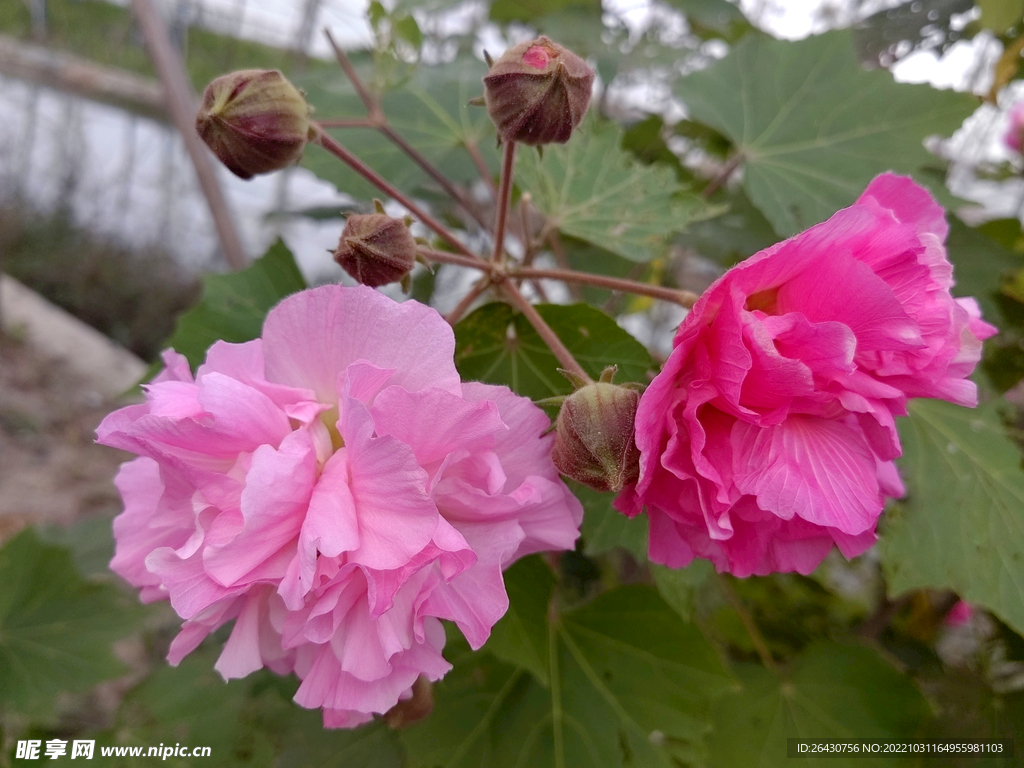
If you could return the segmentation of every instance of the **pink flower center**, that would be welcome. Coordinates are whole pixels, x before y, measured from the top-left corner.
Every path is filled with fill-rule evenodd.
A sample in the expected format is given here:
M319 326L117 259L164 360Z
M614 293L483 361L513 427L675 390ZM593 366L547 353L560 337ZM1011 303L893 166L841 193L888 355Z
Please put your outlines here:
M553 57L553 52L545 46L536 45L531 47L524 53L522 62L536 69L541 70L545 69L550 61Z

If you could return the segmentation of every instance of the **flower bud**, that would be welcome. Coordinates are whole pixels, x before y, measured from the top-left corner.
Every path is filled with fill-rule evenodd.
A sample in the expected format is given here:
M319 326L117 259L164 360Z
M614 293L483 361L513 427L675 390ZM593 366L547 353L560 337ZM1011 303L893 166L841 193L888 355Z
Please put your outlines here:
M237 176L247 180L254 175L280 170L298 161L311 134L310 108L301 93L277 70L242 70L216 78L205 89L196 122L197 132L223 164Z
M543 36L531 41L513 46L493 64L484 79L485 104L502 140L534 145L550 143L565 143L581 121L588 107L595 73L583 59Z
M564 400L556 421L556 438L552 456L554 463L561 473L593 489L604 492L620 492L624 486L638 479L640 453L634 442L635 419L641 392L635 389L610 383L616 368L612 367L605 370L599 382L583 385Z
M401 730L423 720L432 713L434 706L432 684L426 676L420 675L415 681L407 698L402 699L382 716L384 721L391 729Z
M379 212L372 214L356 214L348 217L334 256L335 261L360 283L371 288L403 280L411 271L416 259L417 245L405 221L388 216L382 212L383 208L377 203Z

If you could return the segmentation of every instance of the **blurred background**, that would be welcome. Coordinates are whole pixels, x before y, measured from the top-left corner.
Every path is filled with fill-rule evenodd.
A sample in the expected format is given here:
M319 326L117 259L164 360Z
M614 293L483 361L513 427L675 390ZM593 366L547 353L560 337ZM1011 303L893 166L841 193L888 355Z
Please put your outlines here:
M122 508L111 479L124 456L93 444L95 426L157 358L180 313L199 301L201 274L231 271L239 266L216 223L192 159L166 106L164 90L133 7L105 0L0 0L0 270L5 276L0 298L0 543L29 524L44 524L50 541L75 540L78 571L91 576L105 572L110 553L109 519ZM218 74L246 68L277 68L311 91L320 118L362 116L351 93L331 89L344 81L322 32L326 27L359 65L403 83L416 63L449 63L468 55L475 88L486 49L495 54L540 30L583 52L596 65L602 87L599 108L627 128L628 148L640 161L666 164L682 179L713 179L725 164L725 150L714 152L720 136L700 132L670 84L722 57L751 26L793 40L835 29L852 29L857 56L864 69L888 68L896 79L975 94L978 108L952 137L926 143L935 158L932 191L969 226L1022 218L1024 185L1019 159L1002 144L1011 105L1021 98L1024 0L604 0L373 0L146 0L161 18L195 95ZM214 174L244 260L253 260L282 238L310 284L348 280L330 258L341 228L339 215L367 194L337 187L308 157L301 166L244 183L216 164ZM728 242L704 238L699 222L688 228L659 269L681 287L701 291L730 264L779 239L763 216L735 196L736 237ZM666 349L681 314L652 315L647 307L618 321L650 347ZM90 726L105 726L135 679L91 690ZM169 723L175 716L159 671L133 695ZM130 666L163 653L132 645L117 652ZM442 311L459 292L430 284L429 297ZM1024 348L1011 335L1007 355L1022 363ZM1007 367L1005 390L1018 379L1023 364ZM374 58L384 49L396 63L390 71ZM207 681L210 659L189 662ZM261 729L250 722L256 765ZM400 118L413 129L419 119L413 108ZM494 171L493 136L484 159ZM259 682L251 685L252 701L264 695ZM473 199L489 198L482 179ZM428 190L415 189L420 198L435 203Z

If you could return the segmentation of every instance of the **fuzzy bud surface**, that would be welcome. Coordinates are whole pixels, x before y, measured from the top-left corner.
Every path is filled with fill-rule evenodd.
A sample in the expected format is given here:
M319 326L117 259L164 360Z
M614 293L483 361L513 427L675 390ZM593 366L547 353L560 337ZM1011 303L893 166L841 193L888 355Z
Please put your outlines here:
M618 493L627 484L635 482L639 473L639 452L634 442L635 418L641 393L635 389L613 384L609 374L601 380L581 387L564 400L556 421L556 439L552 457L556 466L562 474L598 491Z
M351 215L347 220L334 256L335 261L363 286L376 287L401 280L411 271L415 262L417 245L405 222L381 213Z
M255 175L280 170L298 162L311 133L310 108L301 92L276 70L242 70L216 78L205 89L196 122L196 131L222 163L238 177L248 179Z
M581 121L588 107L595 73L582 58L543 36L512 47L496 61L483 79L485 104L502 140L534 145L566 142Z

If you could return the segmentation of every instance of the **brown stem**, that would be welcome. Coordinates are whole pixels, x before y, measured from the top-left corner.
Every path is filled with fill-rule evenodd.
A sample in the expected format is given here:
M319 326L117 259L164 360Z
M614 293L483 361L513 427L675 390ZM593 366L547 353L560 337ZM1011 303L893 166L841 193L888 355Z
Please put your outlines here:
M497 199L497 189L490 171L476 143L471 141L468 141L463 144L476 166L479 173L490 189L493 197Z
M380 106L378 102L365 86L359 77L344 51L335 42L329 30L324 30L325 35L334 52L337 61L349 79L366 108L371 119L379 121L382 115Z
M248 260L227 201L208 151L195 129L196 99L179 54L171 44L163 18L152 0L132 0L132 6L165 92L168 109L193 164L200 187L206 199L228 265L235 270L245 268Z
M487 229L487 223L481 213L466 196L464 192L458 188L436 168L417 150L398 134L386 122L382 125L378 126L378 130L403 151L429 176L446 191L483 229Z
M360 160L314 123L316 134L312 141L336 156L370 183L400 203L424 224L460 253L476 260L481 259L456 238L449 230L427 213L415 203Z
M472 259L460 254L451 253L446 251L439 251L423 246L417 247L417 253L426 259L431 262L444 263L478 269L484 271L490 271L490 264L474 254Z
M773 672L777 672L777 667L761 632L756 623L732 585L726 578L716 574L722 591L738 615L746 630L758 655L766 669Z
M557 229L552 227L546 237L556 261L560 269L567 271L571 270L571 265L566 254ZM582 295L577 285L574 283L569 286L570 294L574 301L581 301Z
M550 349L563 368L580 377L587 382L592 382L591 378L565 346L554 331L539 314L534 306L524 297L515 284L508 276L504 276L501 281L502 286L511 302L528 320Z
M376 128L377 124L369 118L358 118L356 119L343 119L323 120L319 121L319 125L324 128Z
M416 163L425 173L442 187L482 228L486 229L487 225L481 214L462 191L458 188L388 124L387 118L378 99L372 95L358 75L344 51L336 44L329 31L324 31L334 52L336 59L362 100L368 112L368 119L361 121L351 121L352 125L344 125L345 121L320 122L324 127L372 127L379 131Z
M560 269L546 269L527 267L520 267L513 271L514 276L534 278L562 280L568 282L584 284L651 297L679 304L690 309L699 298L697 294L688 291L653 285L627 279Z
M710 180L706 187L702 190L701 195L704 199L708 199L725 184L743 159L743 152L736 152L730 157L726 163L716 176Z
M497 201L496 220L494 232L494 248L491 261L497 263L503 254L504 248L504 239L509 206L509 199L511 195L512 181L514 168L515 142L507 141L504 147L502 164Z
M480 280L459 302L454 309L445 316L446 321L453 326L459 321L475 300L487 290L493 284L488 276Z

